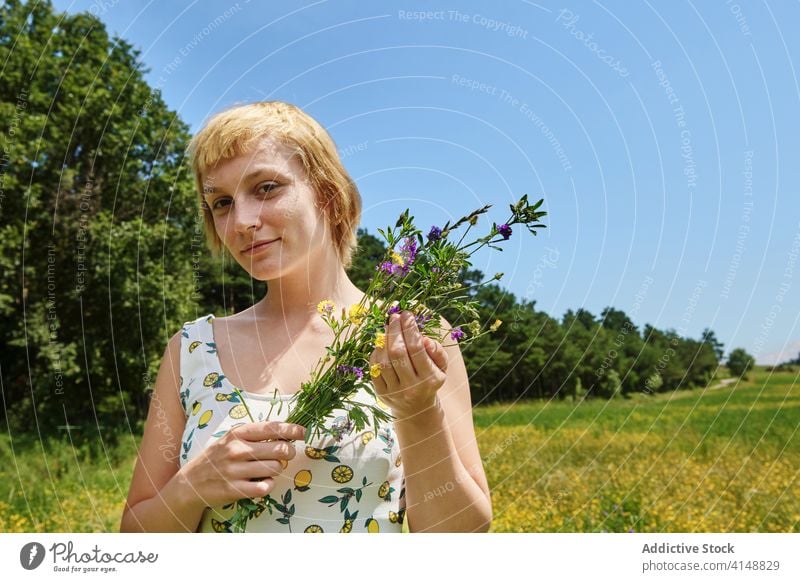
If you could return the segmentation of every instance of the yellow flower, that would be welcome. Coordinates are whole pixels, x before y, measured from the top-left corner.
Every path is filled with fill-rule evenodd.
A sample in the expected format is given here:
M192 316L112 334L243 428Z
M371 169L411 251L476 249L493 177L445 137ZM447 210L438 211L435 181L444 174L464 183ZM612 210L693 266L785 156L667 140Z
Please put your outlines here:
M376 378L380 376L381 374L381 368L380 364L376 363L370 366L370 373L371 377Z
M394 251L391 251L391 256L394 263L400 266L404 266L404 261L403 257Z
M317 306L317 311L321 314L326 314L330 315L335 309L335 304L331 300L327 299L320 302Z
M375 347L380 348L385 348L385 333L379 331L376 335L375 343Z
M498 319L496 319L494 323L490 326L490 331L494 332L495 331L499 328L502 323L502 321Z
M364 314L366 314L367 310L366 308L359 304L353 304L350 308L349 313L349 317L352 322L357 325L363 320Z

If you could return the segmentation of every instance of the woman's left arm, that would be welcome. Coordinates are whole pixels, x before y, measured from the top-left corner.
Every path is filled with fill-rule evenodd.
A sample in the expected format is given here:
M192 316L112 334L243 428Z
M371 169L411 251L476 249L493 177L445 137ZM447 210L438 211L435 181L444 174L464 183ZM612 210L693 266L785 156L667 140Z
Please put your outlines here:
M410 532L486 532L492 521L491 498L475 436L467 371L458 344L453 344L445 348L440 343L424 337L419 331L414 318L392 316L387 328L385 349L375 349L370 362L381 365L381 375L374 379L377 395L391 408L404 467L406 494L406 517ZM451 326L442 318L442 330Z

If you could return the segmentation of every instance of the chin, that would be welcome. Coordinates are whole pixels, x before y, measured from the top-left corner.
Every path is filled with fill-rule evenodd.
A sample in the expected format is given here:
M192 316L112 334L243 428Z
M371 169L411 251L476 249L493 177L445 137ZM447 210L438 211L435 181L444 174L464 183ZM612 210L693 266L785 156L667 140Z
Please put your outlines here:
M264 282L271 280L278 279L286 275L289 270L284 263L275 264L273 260L262 260L260 261L254 261L251 265L250 261L242 261L239 263L242 267L253 279Z

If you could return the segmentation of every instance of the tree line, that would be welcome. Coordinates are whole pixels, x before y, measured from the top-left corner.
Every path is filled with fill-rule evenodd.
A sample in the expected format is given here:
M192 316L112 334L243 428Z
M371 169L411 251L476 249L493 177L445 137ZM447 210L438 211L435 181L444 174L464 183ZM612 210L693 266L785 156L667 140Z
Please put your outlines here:
M49 2L9 0L0 7L0 224L0 384L6 423L27 430L45 432L72 425L141 427L166 341L187 321L211 311L222 317L252 305L266 294L266 284L251 279L240 267L212 259L205 246L200 215L185 154L190 128L164 103L159 90L148 85L139 51L121 38L110 37L101 21L90 14L58 14ZM503 320L501 330L464 347L474 403L532 398L608 398L704 386L718 369L723 349L710 329L697 341L646 325L640 331L624 312L608 307L597 317L583 309L568 312L559 321L493 284L474 291L483 321ZM384 249L382 241L362 229L359 233L359 249L349 275L362 290ZM461 282L466 286L483 279L479 270L464 270Z

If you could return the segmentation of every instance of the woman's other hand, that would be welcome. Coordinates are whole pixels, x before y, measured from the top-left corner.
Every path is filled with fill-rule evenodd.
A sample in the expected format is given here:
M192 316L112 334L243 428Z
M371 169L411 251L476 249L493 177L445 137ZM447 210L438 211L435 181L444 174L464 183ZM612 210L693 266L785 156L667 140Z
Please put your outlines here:
M377 396L389 406L395 419L404 419L435 405L438 391L445 384L448 357L441 343L425 336L420 331L415 318L411 312L406 311L391 315L386 329L385 347L375 349L369 359L373 368L379 365L380 375L373 378Z
M305 428L299 425L276 421L267 421L246 424L233 429L204 449L202 453L185 465L182 470L185 482L199 502L211 507L224 505L243 498L254 498L266 496L272 489L274 476L278 476L297 452L292 441L305 439Z

